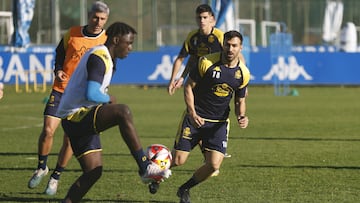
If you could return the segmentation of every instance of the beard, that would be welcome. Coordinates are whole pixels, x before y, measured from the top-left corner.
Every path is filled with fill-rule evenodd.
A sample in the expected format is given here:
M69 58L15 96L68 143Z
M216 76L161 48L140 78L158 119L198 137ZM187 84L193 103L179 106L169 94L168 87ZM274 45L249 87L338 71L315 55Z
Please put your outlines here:
M226 51L225 58L228 62L233 61L236 57L234 53L229 51L227 53Z

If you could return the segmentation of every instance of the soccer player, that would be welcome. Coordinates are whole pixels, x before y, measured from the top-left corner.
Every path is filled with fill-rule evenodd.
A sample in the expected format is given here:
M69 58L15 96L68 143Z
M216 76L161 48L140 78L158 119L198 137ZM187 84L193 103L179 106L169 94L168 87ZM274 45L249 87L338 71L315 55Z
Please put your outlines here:
M28 183L28 188L34 188L39 185L44 176L48 173L47 159L52 147L54 134L61 120L56 114L60 100L71 76L82 56L87 50L97 45L104 44L106 40L105 30L103 28L107 21L109 13L109 9L107 5L100 1L93 2L93 4L88 14L88 24L84 26L77 26L71 27L61 40L56 48L55 71L54 69L55 77L51 93L50 94L49 99L45 107L44 114L43 128L38 141L38 166ZM69 141L69 139L65 133L63 139L63 144L59 153L56 166L48 182L48 184L45 190L45 194L52 195L56 194L60 175L66 166L72 155L72 150Z
M159 166L148 159L145 155L133 122L132 114L128 106L124 104L117 104L111 103L110 97L107 93L111 78L116 65L115 64L117 58L124 59L132 49L133 43L135 38L136 32L132 27L124 23L116 22L109 27L106 32L108 37L104 45L100 45L93 48L84 55L70 80L61 100L59 106L57 114L62 118L62 126L65 132L69 137L74 154L79 162L83 172L81 176L76 180L70 188L63 202L79 202L90 189L95 184L102 174L102 148L100 142L100 133L112 127L117 126L124 141L127 145L139 168L139 174L144 183L155 181L157 176L164 178L168 178L171 172L169 169L165 170L161 170Z
M191 69L195 69L197 66L199 58L207 54L218 52L222 50L223 40L223 35L224 33L220 30L214 27L215 23L215 18L212 9L209 5L205 4L200 4L196 9L195 15L196 21L198 28L190 32L187 37L173 65L172 73L171 77L169 81L168 90L169 95L173 95L177 89L181 87L185 78L186 78ZM184 60L188 55L189 57L186 66L180 78L176 80L176 77ZM244 56L240 53L239 58L245 63ZM216 171L213 176L216 176L220 171ZM232 156L226 153L225 157L230 157ZM199 145L201 149L201 141Z
M194 67L196 67L199 57L212 53L217 52L222 50L223 36L223 32L220 30L214 27L215 23L215 19L214 14L210 6L206 4L200 4L196 9L195 14L196 22L199 28L190 32L185 40L181 49L177 57L174 62L171 77L169 81L168 88L168 94L173 95L178 87L179 89L183 83L184 78L188 75L189 71ZM184 60L190 55L184 71L179 79L175 79L178 73Z
M248 118L245 114L246 110L245 99L246 90L250 77L250 73L248 69L245 65L239 58L242 47L243 36L238 31L229 31L224 34L224 50L217 53L210 54L200 58L198 68L191 71L184 87L184 97L187 108L184 116L174 144L175 153L173 159L173 166L179 166L185 163L192 149L201 141L205 156L205 162L197 169L189 180L179 187L177 194L181 203L190 203L190 189L195 186L204 181L220 168L222 162L227 148L227 136L229 133L229 124L230 102L233 96L235 113L240 128L246 128L248 125Z

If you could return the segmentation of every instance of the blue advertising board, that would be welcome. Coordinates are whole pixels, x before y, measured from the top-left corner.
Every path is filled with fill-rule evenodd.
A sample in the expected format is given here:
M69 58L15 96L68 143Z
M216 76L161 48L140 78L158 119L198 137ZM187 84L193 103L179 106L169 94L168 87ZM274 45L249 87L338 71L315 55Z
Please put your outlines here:
M339 52L327 47L294 47L291 55L285 57L280 55L274 63L271 60L270 48L254 47L251 51L247 59L251 73L251 84L273 84L273 78L276 77L280 80L288 80L290 84L301 85L360 85L360 53L351 53ZM142 52L133 52L125 60L117 60L116 69L112 84L166 85L171 76L173 63L181 47L166 47L156 51ZM52 71L55 57L54 51L55 47L31 47L33 48L19 51L8 48L0 48L0 82L14 84L17 76L19 82L22 83L28 80L31 84L34 80L41 81L45 80L48 83L52 83L53 77Z

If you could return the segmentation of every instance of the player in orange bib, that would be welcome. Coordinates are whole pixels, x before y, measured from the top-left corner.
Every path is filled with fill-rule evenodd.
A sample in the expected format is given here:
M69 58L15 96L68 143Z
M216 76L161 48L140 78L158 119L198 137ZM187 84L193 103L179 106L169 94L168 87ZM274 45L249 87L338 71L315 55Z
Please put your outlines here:
M56 114L61 98L72 74L76 68L82 56L89 49L97 45L104 44L107 38L103 28L107 21L109 13L109 9L107 5L100 1L93 2L93 4L88 14L88 24L84 26L77 26L71 27L67 33L63 37L56 49L55 69L54 70L55 77L52 89L47 103L44 110L44 118L42 130L38 140L38 166L28 183L28 188L34 188L39 185L44 176L46 176L49 171L47 164L47 160L53 144L53 137L55 132L61 121L61 120ZM56 195L60 175L63 171L71 157L73 153L68 136L64 133L63 140L63 144L59 153L56 166L50 178L47 186L45 190L45 194L50 195Z

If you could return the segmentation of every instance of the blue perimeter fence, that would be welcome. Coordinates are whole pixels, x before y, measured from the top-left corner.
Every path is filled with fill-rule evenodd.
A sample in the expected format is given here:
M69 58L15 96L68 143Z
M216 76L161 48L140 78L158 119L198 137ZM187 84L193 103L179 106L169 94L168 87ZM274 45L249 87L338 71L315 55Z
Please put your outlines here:
M244 49L244 55L251 73L251 85L264 84L274 85L274 78L280 84L285 82L291 85L360 85L360 52L352 53L341 52L337 51L335 47L329 46L290 46L291 51L286 50L286 54L280 54L269 47L265 48L261 47L251 47L245 44ZM0 48L0 82L7 84L21 84L26 82L31 83L35 81L39 83L52 83L53 79L53 67L55 56L55 46L35 46L24 49L17 49L5 46ZM171 75L172 67L174 61L181 47L162 47L155 51L137 52L131 53L126 59L117 61L116 70L113 80L113 84L155 85L166 85Z

